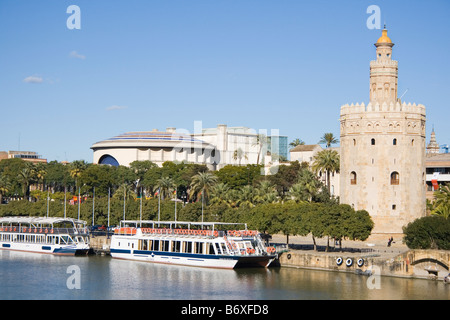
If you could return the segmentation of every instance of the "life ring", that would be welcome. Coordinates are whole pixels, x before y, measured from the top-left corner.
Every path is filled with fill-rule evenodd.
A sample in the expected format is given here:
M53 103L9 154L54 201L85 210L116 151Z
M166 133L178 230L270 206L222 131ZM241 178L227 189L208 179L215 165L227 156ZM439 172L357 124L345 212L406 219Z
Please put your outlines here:
M350 258L347 258L345 262L347 267L348 267L352 266L353 262L354 261Z
M288 260L291 259L291 254L287 254L287 258Z
M364 259L363 258L359 258L357 261L357 265L360 267L362 267L364 264Z
M339 266L342 265L343 261L344 260L340 257L339 256L336 260L336 264Z

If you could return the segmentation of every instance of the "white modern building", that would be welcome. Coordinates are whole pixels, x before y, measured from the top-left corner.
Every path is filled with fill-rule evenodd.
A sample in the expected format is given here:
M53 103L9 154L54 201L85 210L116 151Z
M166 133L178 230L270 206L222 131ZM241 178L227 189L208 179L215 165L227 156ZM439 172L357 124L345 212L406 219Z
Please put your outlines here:
M183 130L178 131L174 128L168 128L164 131L155 130L143 132L129 132L95 143L91 148L94 152L94 164L122 165L128 166L131 162L149 160L161 166L166 161L173 161L203 164L207 165L211 170L217 170L229 164L233 165L262 164L269 166L277 164L279 158L272 160L272 154L277 155L287 154L287 150L279 150L281 146L288 145L279 141L287 141L287 137L277 135L272 137L265 134L246 127L230 127L220 123L216 128L206 128L192 134L187 133ZM271 145L267 146L270 140Z

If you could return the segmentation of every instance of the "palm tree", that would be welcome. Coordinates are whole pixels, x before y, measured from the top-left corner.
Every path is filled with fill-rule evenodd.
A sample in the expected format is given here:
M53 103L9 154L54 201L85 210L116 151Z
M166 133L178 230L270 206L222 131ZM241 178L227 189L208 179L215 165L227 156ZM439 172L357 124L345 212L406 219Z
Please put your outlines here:
M213 204L220 204L224 203L228 205L230 205L229 200L230 193L230 189L227 184L223 183L219 183L214 185L211 189L211 193L210 202Z
M305 145L305 142L298 138L296 138L296 139L292 141L289 145L292 147L295 147L299 145Z
M163 200L164 200L165 196L167 196L171 191L175 190L177 186L176 185L174 179L170 177L161 177L161 178L157 180L157 186L160 190L161 195Z
M258 146L259 150L258 148L257 164L259 164L260 156L263 149L267 144L267 136L263 134L259 134L256 136L256 140L254 144L252 144Z
M40 163L36 166L35 170L36 176L36 177L38 184L40 181L42 188L41 190L44 191L44 181L47 174L47 171L46 171L44 166Z
M2 174L0 174L0 204L1 204L3 200L3 196L7 194L10 190L11 188L11 184L7 177Z
M339 172L340 164L339 154L334 150L326 149L319 152L314 156L314 160L312 168L316 173L320 171L325 171L327 176L327 185L328 191L331 195L330 186L330 174L333 172Z
M448 185L444 185L440 186L439 190L438 190L434 192L435 200L432 204L432 209L431 214L437 215L441 215L447 219L450 215L450 185L446 184Z
M70 163L70 173L71 177L75 179L75 184L76 190L79 186L78 185L78 180L79 178L86 169L87 169L88 165L84 160L77 160Z
M233 154L233 158L235 161L239 160L239 167L241 164L241 159L244 158L246 160L248 160L247 154L240 148L236 149Z
M321 139L318 143L321 144L326 144L326 148L330 147L333 144L335 144L339 142L339 139L335 138L337 137L334 137L333 133L325 133Z
M255 192L254 188L250 185L246 185L242 187L241 188L238 197L238 205L240 206L244 206L253 207L254 205Z
M260 180L259 186L255 189L254 190L255 195L254 196L254 201L258 203L272 203L277 202L279 198L278 193L276 189L271 182L266 180L262 180L261 182Z
M133 186L126 183L122 183L115 192L113 196L113 198L118 199L124 199L122 198L129 199L136 199L137 196L133 189L135 188Z
M312 202L313 197L317 195L322 185L315 174L309 170L305 169L300 171L299 175L298 182L291 187L288 193L295 202L299 202L307 200L307 201Z
M204 198L208 199L210 191L215 184L217 183L218 177L215 175L209 172L199 172L199 173L193 176L191 182L190 186L191 188L191 193L190 191L191 198L193 195L197 195L197 198L200 194L202 195L202 199Z
M35 176L34 172L31 167L26 167L20 171L18 175L18 177L22 185L24 197L27 199L29 199L30 186L31 184L34 180Z
M304 185L300 183L295 183L297 184L292 185L288 193L291 198L292 201L299 203L304 201L305 195Z

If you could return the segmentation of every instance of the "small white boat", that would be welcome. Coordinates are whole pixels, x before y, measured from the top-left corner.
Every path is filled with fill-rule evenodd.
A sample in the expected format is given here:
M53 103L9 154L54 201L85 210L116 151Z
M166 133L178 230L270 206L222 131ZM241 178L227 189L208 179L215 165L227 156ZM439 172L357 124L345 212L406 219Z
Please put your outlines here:
M111 238L110 254L113 258L192 266L231 269L241 267L268 267L277 256L275 247L266 247L257 231L247 230L246 224L210 222L200 223L192 222L124 220ZM243 230L223 230L230 225L243 226Z
M69 218L47 217L0 217L0 249L61 255L87 254L89 250L89 236L85 221Z

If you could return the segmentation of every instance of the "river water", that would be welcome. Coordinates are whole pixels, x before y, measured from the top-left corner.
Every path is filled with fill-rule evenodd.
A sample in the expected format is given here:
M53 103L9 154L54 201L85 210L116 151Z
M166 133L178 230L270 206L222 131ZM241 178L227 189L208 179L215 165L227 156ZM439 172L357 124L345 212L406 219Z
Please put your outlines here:
M380 277L376 281L377 286L368 286L368 277L355 274L288 268L250 269L224 270L167 265L113 259L108 256L69 257L7 251L0 250L0 300L32 299L109 300L139 299L162 300L319 300L372 300L376 299L443 300L450 300L450 285L446 285L441 281Z

